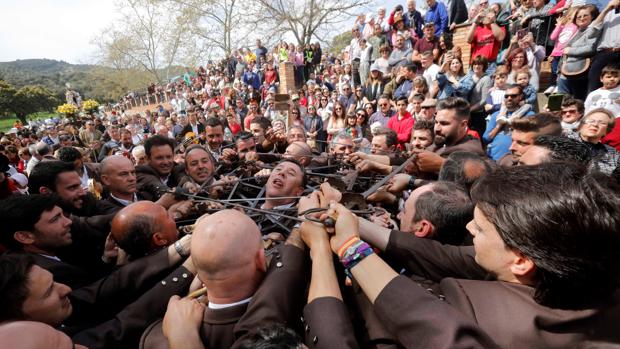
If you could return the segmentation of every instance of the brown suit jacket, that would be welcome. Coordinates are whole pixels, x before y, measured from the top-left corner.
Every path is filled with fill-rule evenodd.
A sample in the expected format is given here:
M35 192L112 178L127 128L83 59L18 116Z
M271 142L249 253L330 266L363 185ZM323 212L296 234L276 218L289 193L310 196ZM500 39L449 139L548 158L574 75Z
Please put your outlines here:
M463 151L475 153L485 158L488 157L482 148L480 140L468 135L467 135L459 141L455 145L449 146L438 147L434 144L430 146L427 150L434 152L444 157L448 157L452 153L458 151Z
M584 340L603 340L620 343L620 334L615 325L620 319L620 293L616 292L613 296L600 301L600 305L592 309L574 310L569 311L547 307L536 303L533 298L534 289L528 286L491 280L485 281L488 277L480 266L474 260L475 253L472 247L459 247L444 245L432 240L418 238L410 234L392 231L386 251L389 257L397 259L411 271L432 280L440 282L440 291L447 302L469 318L475 321L500 347L511 348L563 348L570 347Z
M305 252L291 245L281 245L275 253L263 282L253 296L250 303L222 309L206 309L204 315L200 334L206 349L235 348L251 330L263 325L273 322L279 322L291 326L298 321L305 296L305 290L308 278L308 258ZM141 349L159 349L168 348L168 343L163 334L161 320L146 329L139 344Z
M177 166L173 167L168 180L167 185L163 183L155 170L149 165L136 166L137 184L138 191L146 192L155 200L162 196L162 191L176 187L185 175L182 166Z
M332 348L349 349L359 348L354 335L354 331L345 304L340 299L333 297L321 297L314 300L306 305L303 311L305 342L308 347L312 349Z

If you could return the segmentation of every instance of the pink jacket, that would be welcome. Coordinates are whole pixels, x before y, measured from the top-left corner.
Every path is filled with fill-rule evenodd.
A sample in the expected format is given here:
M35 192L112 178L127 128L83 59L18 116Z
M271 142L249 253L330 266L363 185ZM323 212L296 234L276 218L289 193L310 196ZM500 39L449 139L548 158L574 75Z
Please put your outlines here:
M554 49L551 54L552 57L557 57L562 56L563 50L567 44L573 37L578 31L578 27L572 23L568 23L570 24L556 26L556 27L550 36L551 40L555 41Z

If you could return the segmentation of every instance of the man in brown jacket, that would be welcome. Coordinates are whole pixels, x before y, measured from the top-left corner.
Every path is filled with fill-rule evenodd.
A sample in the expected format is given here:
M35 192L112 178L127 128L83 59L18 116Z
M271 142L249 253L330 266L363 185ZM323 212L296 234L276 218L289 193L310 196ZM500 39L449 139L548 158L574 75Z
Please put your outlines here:
M617 290L618 274L617 252L620 246L617 230L620 223L620 200L605 181L587 173L586 169L576 164L551 163L532 167L526 166L499 170L482 178L472 188L472 198L476 205L473 220L467 225L474 238L474 247L461 247L442 245L432 240L416 238L410 234L384 229L360 218L360 237L383 251L386 258L402 265L416 274L438 283L440 296L467 318L472 319L501 347L566 348L587 340L603 340L620 343L620 336L614 324L620 320L620 297ZM407 322L410 314L400 313L402 318L383 323L391 331L400 331L401 322ZM385 314L401 311L400 303ZM364 283L359 282L367 295ZM380 299L388 294L381 292Z
M190 347L189 338L201 341L205 348L230 348L236 340L246 334L252 329L269 322L294 323L294 315L301 313L307 275L303 272L306 261L303 245L295 233L275 255L268 269L260 231L255 223L247 215L235 210L223 210L198 220L192 239L192 259L198 270L198 277L209 291L206 297L207 304L201 322L193 325L190 320L184 321L181 330L185 334L173 336L169 335L179 331L167 331L168 337L164 335L161 321L154 323L144 332L140 345L143 349L164 348L183 348Z

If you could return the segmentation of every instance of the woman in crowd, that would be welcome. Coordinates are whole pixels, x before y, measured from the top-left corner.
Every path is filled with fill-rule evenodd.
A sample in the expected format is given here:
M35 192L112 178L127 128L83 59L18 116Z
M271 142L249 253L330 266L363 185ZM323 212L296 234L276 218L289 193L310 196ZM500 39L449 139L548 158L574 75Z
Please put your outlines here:
M578 8L572 7L562 16L557 17L555 29L553 31L550 36L550 40L554 41L555 43L553 50L550 55L552 58L552 62L551 71L552 75L551 80L553 85L556 85L559 73L559 68L564 49L568 43L578 31L578 27L574 23L574 17Z
M592 155L592 164L600 171L606 174L611 174L616 168L620 160L620 153L611 146L601 143L601 139L615 127L615 116L609 110L602 108L595 108L583 117L576 133L572 133L568 135L571 138L579 140L588 146Z
M385 81L382 73L378 65L376 63L371 66L370 71L370 75L366 82L365 89L365 95L364 99L366 103L369 103L375 106L379 97L382 94L385 87Z
M460 97L467 98L474 84L471 75L466 75L463 70L463 64L460 58L454 57L451 53L446 57L445 61L441 67L441 71L437 75L437 79L436 83L439 90L438 99L444 99L448 97Z
M537 91L539 87L539 79L541 63L545 58L545 51L544 47L535 44L533 33L527 33L523 38L519 39L518 36L513 36L509 47L506 51L504 57L508 57L508 61L510 62L510 74L507 82L511 84L516 83L516 72L520 70L524 67L528 67L531 75L530 83Z
M374 64L379 70L382 74L384 78L388 78L389 72L390 72L389 68L389 64L388 62L391 51L390 45L389 47L388 43L384 44L379 48L380 52L380 58L376 59Z
M370 125L369 127L368 122L371 114L365 109L360 108L356 110L356 122L357 126L359 126L361 130L361 137L365 138L370 140L372 137L370 129ZM372 111L372 105L368 104L367 103L367 108L369 105Z
M335 102L333 109L333 112L328 121L327 126L328 142L336 135L342 131L346 126L346 120L344 106L338 102Z
M586 5L579 7L573 21L579 30L566 45L563 51L564 57L562 61L561 75L558 81L558 93L569 94L584 101L587 95L588 81L588 71L591 60L596 52L595 45L598 39L597 32L594 26L590 26L593 20L598 16L599 12L595 5Z
M493 83L490 77L486 73L488 62L483 56L476 56L472 62L472 68L468 75L470 75L474 83L469 96L471 115L470 124L470 128L476 131L480 134L483 134L486 128L486 114L484 110L484 105L489 95L489 91Z

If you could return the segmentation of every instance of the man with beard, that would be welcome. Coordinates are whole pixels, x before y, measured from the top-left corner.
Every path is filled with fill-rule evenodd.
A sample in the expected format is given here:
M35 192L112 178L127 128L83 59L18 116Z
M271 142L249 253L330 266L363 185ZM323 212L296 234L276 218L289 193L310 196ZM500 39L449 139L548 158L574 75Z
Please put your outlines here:
M450 97L439 102L437 106L438 110L435 119L434 136L434 144L427 148L427 150L419 152L414 163L421 172L436 174L438 173L447 156L456 151L465 151L474 153L484 156L486 155L483 150L479 140L467 134L470 115L470 104L464 99L456 97Z
M491 115L485 132L483 138L487 144L487 152L489 156L496 161L509 152L509 148L512 141L510 125L513 121L523 116L534 115L528 103L520 108L520 104L523 99L523 93L520 85L511 85L507 87L504 97L503 108Z
M562 132L561 122L559 118L549 113L539 113L532 116L515 120L511 124L512 130L510 152L497 161L500 166L507 167L514 166L518 164L521 156L533 145L536 137L542 135L560 136Z
M138 190L147 192L154 198L158 198L162 195L162 191L168 190L177 186L184 175L179 169L175 167L173 159L174 155L174 141L168 138L157 135L147 139L145 143L145 151L147 156L148 164L136 168L138 184Z
M74 287L89 283L106 274L111 269L106 267L102 263L96 264L92 261L88 261L81 255L75 255L81 251L87 250L91 253L95 253L94 261L101 262L102 250L97 251L96 247L105 241L105 235L96 236L85 230L74 229L73 223L74 217L66 217L61 207L59 197L50 195L33 194L26 196L20 196L0 201L0 217L5 224L0 233L0 241L8 250L32 255L38 265L50 271L59 281ZM20 229L13 229L14 222L21 222Z

